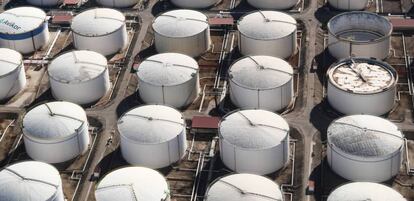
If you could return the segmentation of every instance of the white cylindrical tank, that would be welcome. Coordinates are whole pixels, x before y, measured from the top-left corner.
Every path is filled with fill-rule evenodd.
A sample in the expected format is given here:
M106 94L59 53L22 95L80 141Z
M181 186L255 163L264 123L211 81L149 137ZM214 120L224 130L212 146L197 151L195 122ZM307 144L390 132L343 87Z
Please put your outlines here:
M208 8L213 6L220 2L220 0L171 0L171 4L172 3L178 7L190 9L199 9Z
M393 189L389 187L382 184L373 183L369 182L352 182L354 183L349 183L341 186L334 190L328 197L327 201L407 201L400 193Z
M281 12L273 11L257 11L244 16L238 21L239 41L239 49L242 55L264 55L282 58L286 58L296 53L297 49L297 23L295 19L289 15Z
M78 105L68 102L50 102L35 107L26 113L23 119L22 125L22 129L24 137L24 142L27 154L35 160L42 161L49 163L61 163L72 159L86 152L90 143L90 139L88 129L88 123L85 111Z
M284 200L283 195L278 184L271 180L265 177L257 175L251 174L233 174L220 178L214 181L209 187L207 191L206 201L263 201L267 200L282 201Z
M297 4L298 4L299 0L247 0L248 3L252 6L259 9L272 10L278 10L289 9L293 7Z
M402 161L404 145L403 135L397 126L387 120L375 116L365 115L351 115L335 120L329 127L327 131L327 141L328 139L327 156L328 162L332 170L344 178L353 181L359 181L382 182L391 179L399 172Z
M78 104L88 104L99 100L109 91L110 87L109 72L107 64L107 59L101 54L91 51L73 51L63 54L52 61L48 68L48 73L53 96L58 100L69 101Z
M17 163L4 168L0 173L0 199L6 201L65 201L64 197L61 178L56 168L46 163L34 161L26 161Z
M46 13L42 10L37 8L31 7L18 7L6 11L0 14L0 47L8 48L13 49L23 54L27 54L33 52L46 46L49 40L49 32L47 18Z
M18 52L14 50L4 48L0 48L0 101L11 97L15 95L19 92L25 87L26 83L26 78L22 55Z
M185 122L181 113L171 107L160 105L145 105L133 109L129 111L120 118L118 122L118 128L121 138L121 149L122 155L127 162L133 165L138 165L157 169L167 166L180 160L185 155L187 147Z
M220 155L223 162L227 167L236 172L241 173L250 173L264 175L274 172L282 168L289 161L289 125L282 117L272 112L264 110L243 110L236 111L225 116L220 123L219 128L219 135Z
M122 8L131 7L135 5L140 1L138 0L96 0L97 3L103 6L110 7L118 8Z
M144 102L154 104L162 104L171 106L177 108L181 108L190 104L196 99L200 91L199 82L199 67L196 61L192 58L183 54L173 53L164 53L152 56L143 61L140 65L137 71L137 74L139 82L139 93L140 97Z
M106 56L109 55L114 54L126 48L128 39L125 16L120 12L116 10L107 8L97 8L82 12L73 18L71 28L73 32L73 39L75 48L79 50L91 50L102 54Z
M283 60L275 57L267 56L247 56L235 62L229 69L230 93L230 97L233 103L238 107L244 109L264 109L272 111L277 111L282 109L289 105L294 95L293 86L293 69L290 64Z
M210 30L206 15L200 12L191 10L186 10L175 10L164 13L157 17L153 22L152 26L155 33L155 47L158 53L174 52L188 55L192 57L196 57L207 51L210 47L211 42L210 35Z
M369 0L328 0L329 5L336 9L341 10L355 11L356 10L363 10L368 6Z
M327 25L328 31L328 48L331 55L338 59L348 58L352 56L359 57L383 59L388 56L391 46L391 35L393 27L388 19L375 13L360 11L354 11L352 12L348 12L337 15L330 20Z
M113 201L117 200L122 201L170 201L170 192L167 181L160 173L154 170L148 168L142 167L125 167L111 172L102 179L98 184L95 193L96 201Z
M59 5L63 3L63 0L26 0L29 4L37 6L50 7Z
M345 59L333 65L327 72L328 79L327 96L329 104L338 111L345 114L360 114L381 115L387 113L394 107L396 91L397 91L396 87L398 80L398 75L394 68L386 63L370 59L358 58L351 59Z

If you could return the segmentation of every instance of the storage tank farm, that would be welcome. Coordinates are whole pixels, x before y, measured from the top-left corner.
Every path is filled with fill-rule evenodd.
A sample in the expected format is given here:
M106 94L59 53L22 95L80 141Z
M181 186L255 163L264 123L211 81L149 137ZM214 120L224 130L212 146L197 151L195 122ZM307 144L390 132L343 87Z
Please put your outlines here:
M5 48L0 48L0 100L4 100L13 96L23 90L26 85L26 78L24 64L22 55L18 52L14 50Z
M32 7L17 7L5 11L0 14L0 47L5 48L13 49L23 54L28 54L45 47L48 43L50 37L49 30L46 13L42 10L38 8Z

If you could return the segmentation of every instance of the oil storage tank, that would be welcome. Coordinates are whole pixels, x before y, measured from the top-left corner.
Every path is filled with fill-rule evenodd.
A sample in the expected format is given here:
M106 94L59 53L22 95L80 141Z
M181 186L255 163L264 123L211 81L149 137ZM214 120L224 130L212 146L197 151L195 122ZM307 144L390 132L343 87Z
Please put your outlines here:
M272 112L264 110L243 110L230 113L223 118L219 125L219 136L220 156L225 166L234 171L240 173L250 173L262 175L268 174L276 171L282 168L289 161L289 133L290 131L288 123L280 116Z
M90 139L88 129L89 125L87 119L85 111L78 105L68 102L49 102L37 106L28 111L24 116L22 123L22 130L25 147L28 155L35 160L50 163L60 163L68 161L86 152L90 143Z
M392 178L399 172L402 161L404 145L404 140L403 135L397 126L387 120L375 116L365 115L352 115L338 119L331 123L327 131L327 138L328 142L327 151L327 156L328 162L332 170L344 178L353 181L383 182Z
M79 50L91 50L102 54L106 56L114 54L126 48L128 39L125 16L119 11L107 8L95 8L83 12L74 17L72 21L71 27L73 34L74 47Z
M210 30L206 15L197 11L181 9L182 10L175 10L166 12L158 16L153 22L152 27L155 33L155 49L160 53L172 52L185 54L194 57L199 56L210 48L211 41L210 36Z
M192 58L183 54L175 53L165 53L152 56L143 61L140 65L137 71L137 74L139 82L139 88L138 88L140 97L145 103L154 104L162 104L171 106L177 108L181 108L190 104L196 99L200 91L199 82L199 67L196 61Z
M118 8L122 8L131 7L135 5L140 1L138 0L96 0L97 3L103 6L110 7Z
M388 19L375 13L360 11L355 11L351 12L348 12L337 15L330 20L327 25L328 31L328 48L331 55L338 59L348 58L352 56L359 57L383 59L388 56L391 46L391 36L393 28L392 25Z
M23 90L26 84L26 78L24 64L22 55L17 51L5 48L0 48L0 101L11 97Z
M290 64L283 60L275 57L267 56L246 56L235 62L230 68L228 73L230 82L230 97L233 103L238 107L244 109L264 109L272 111L277 111L282 109L289 105L294 95L293 86L293 69Z
M278 184L267 178L262 176L251 174L233 174L225 176L214 181L209 187L207 191L207 195L205 201L262 201L267 200L282 201L284 200L283 195Z
M388 200L397 201L407 201L400 193L393 189L389 187L382 184L367 182L352 182L354 183L349 183L341 186L334 190L328 197L327 201L340 201L361 200L380 201L384 200L384 201Z
M355 11L356 10L363 10L368 6L369 0L328 0L329 5L336 9L341 10Z
M272 56L281 58L285 58L289 57L297 52L297 23L295 19L289 15L282 12L272 11L255 11L244 16L239 20L237 25L239 36L239 50L242 55L261 55Z
M160 168L165 167L178 161L185 155L187 147L186 136L186 128L184 119L181 113L171 107L160 105L145 105L133 109L124 114L118 121L118 128L121 138L121 149L122 155L127 162L133 165L138 165L153 168Z
M166 179L158 172L154 170L148 168L142 167L126 167L111 172L104 177L98 184L95 193L96 201L112 201L116 200L123 201L135 201L139 200L146 201L170 201L170 191Z
M289 9L293 7L297 4L298 4L299 0L247 0L248 3L252 6L259 9L265 9L270 10L274 9L278 10Z
M397 91L396 87L398 80L398 75L395 69L386 63L384 62L363 58L353 58L349 59L345 59L335 64L327 70L328 79L327 94L329 104L338 111L345 114L362 114L381 115L387 113L394 107L396 92Z
M31 7L19 7L17 8L9 9L0 14L0 47L13 49L23 54L27 54L33 52L46 46L49 40L49 32L47 18L46 13L42 10L37 8Z
M219 3L222 0L171 0L171 3L178 7L190 9L199 9L208 8L213 6Z
M63 0L25 0L30 4L35 6L48 7L57 6L63 3Z
M16 163L7 167L0 171L0 194L1 200L8 201L65 201L64 197L61 178L56 168L46 163L34 161L26 161L17 163Z
M58 100L69 101L78 104L89 104L97 101L103 97L110 89L110 84L107 60L103 55L92 51L80 50L82 51L72 51L61 55L52 61L48 68L48 73L53 96Z

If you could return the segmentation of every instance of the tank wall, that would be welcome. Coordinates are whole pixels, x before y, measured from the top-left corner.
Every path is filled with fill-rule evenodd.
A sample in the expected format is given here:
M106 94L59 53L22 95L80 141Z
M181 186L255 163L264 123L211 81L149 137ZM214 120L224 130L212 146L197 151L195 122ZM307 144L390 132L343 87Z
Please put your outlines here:
M291 80L281 87L269 90L264 90L260 91L248 89L241 87L234 83L235 82L230 81L230 97L233 103L238 107L244 109L263 109L273 111L277 111L282 109L289 105L292 100L293 96L293 81Z
M328 88L327 92L328 100L329 104L338 111L346 115L357 114L381 115L390 111L393 107L395 102L395 98L396 90L395 86L386 91L379 93L368 95L352 94L339 89L330 82L328 82Z
M28 3L36 6L47 6L45 7L51 6L55 6L60 4L64 1L62 0L26 0Z
M74 137L66 141L54 143L49 144L41 142L36 142L32 140L25 136L24 137L24 142L27 154L33 159L37 161L41 161L49 163L61 163L72 159L85 152L87 150L82 150L82 148L85 148L85 144L89 145L90 141L88 130L88 126L84 125L80 132L78 137ZM83 140L87 140L89 141L81 142ZM28 132L24 130L24 134Z
M297 49L297 42L296 40L297 36L295 31L290 35L286 37L278 39L272 40L258 40L247 37L239 33L239 49L242 55L251 55L249 56L261 55L272 56L282 58L287 58L296 53Z
M138 0L96 0L98 4L109 7L121 8L134 6L136 4L140 1Z
M221 0L171 0L172 3L178 7L184 8L195 9L207 8L212 6L219 2Z
M159 144L138 144L126 138L121 136L121 150L123 158L131 165L138 165L150 168L158 169L159 168L165 167L180 160L185 154L185 150L187 149L186 134L184 130L181 134L167 142Z
M82 105L83 104L88 104L99 100L109 91L111 86L109 78L109 73L107 68L104 73L103 73L98 77L92 80L85 82L70 84L59 82L53 79L48 79L50 80L50 84L52 91L53 96L58 100L62 100L71 102Z
M254 7L261 9L287 9L291 8L297 4L298 2L298 0L247 0L248 3Z
M254 150L240 149L232 145L224 140L220 139L220 153L221 159L225 166L234 171L238 173L250 173L262 175L269 174L276 171L280 169L288 162L289 158L289 140L287 137L286 141L275 147L263 150Z
M22 54L26 54L31 53L46 46L47 45L49 41L50 35L47 22L43 23L44 28L42 32L36 35L31 34L30 36L20 39L10 39L0 38L0 47L2 47L16 50Z
M211 42L210 39L210 30L209 28L204 31L198 34L190 37L180 38L176 38L166 37L155 32L155 47L158 53L167 53L172 52L185 54L192 57L196 57L200 55L209 50Z
M369 161L359 157L359 161L353 160L357 158L351 156L339 150L328 145L327 156L328 162L332 170L344 178L353 181L378 182L382 182L390 179L398 173L400 169L402 161L402 150L389 159L378 159L378 161Z
M352 11L359 10L363 10L367 7L368 3L368 0L328 0L329 4L333 7L340 10L345 10Z
M97 52L102 54L106 56L117 53L127 47L128 37L126 27L124 23L123 27L115 32L108 35L93 37L89 36L83 36L73 32L74 45L76 49L81 50L88 50Z
M26 85L26 77L24 67L19 67L19 69L8 75L0 78L0 100L2 100L13 96L20 92L22 90L23 90Z
M64 195L62 187L62 183L60 183L59 188L58 186L57 193L55 199L51 200L52 201L65 201Z

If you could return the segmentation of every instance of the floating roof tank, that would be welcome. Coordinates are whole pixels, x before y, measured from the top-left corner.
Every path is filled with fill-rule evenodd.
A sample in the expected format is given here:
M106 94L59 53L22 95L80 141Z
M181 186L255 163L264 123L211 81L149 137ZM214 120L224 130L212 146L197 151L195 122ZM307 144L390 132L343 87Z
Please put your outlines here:
M91 50L102 54L106 56L114 54L126 48L128 39L125 16L120 12L116 10L107 8L97 8L84 11L73 18L71 28L73 32L73 39L75 48L79 50Z
M8 201L65 201L62 187L62 182L59 173L55 167L46 163L34 161L26 161L17 163L4 168L0 173L0 194L1 200Z
M289 160L289 125L282 117L272 112L264 110L242 110L230 113L223 118L219 125L219 135L220 155L223 162L227 167L236 172L241 173L251 173L263 175L271 173L276 171L283 167Z
M26 83L26 78L22 55L18 52L14 50L4 48L0 48L0 101L11 97L15 95L21 91L25 87Z
M359 57L382 59L386 58L388 56L391 46L391 35L393 27L387 18L370 12L356 11L348 12L337 15L330 20L327 25L328 31L328 48L331 55L338 59L348 58L352 56Z
M347 10L351 11L356 10L363 10L368 6L369 0L328 0L329 5L336 9L341 10Z
M133 165L140 165L152 168L160 168L165 167L180 160L185 155L187 147L186 136L186 128L184 119L181 113L171 107L160 105L147 105L135 108L129 111L120 118L118 122L118 128L121 138L121 151L124 158L127 162Z
M146 201L170 201L170 193L168 185L165 178L161 174L154 170L148 168L140 167L126 167L114 171L105 176L98 184L95 193L96 201L112 201L116 200L123 201L135 201L139 200Z
M196 61L192 58L183 54L173 53L165 53L152 56L143 61L140 65L137 72L139 83L139 94L142 100L147 103L169 105L176 108L181 108L190 104L196 99L200 91L199 82L199 67Z
M172 3L178 7L192 9L199 9L208 8L213 6L219 3L222 0L171 0L171 4Z
M88 104L99 100L109 91L110 87L109 72L107 64L107 59L101 54L91 51L72 51L61 55L52 61L48 68L48 73L53 96L58 100L69 101L78 104Z
M46 13L42 10L37 8L31 7L19 7L17 8L10 9L0 14L0 47L8 48L13 49L23 54L27 54L33 52L46 46L49 40L49 32L47 18Z
M210 38L210 30L206 15L197 11L181 9L182 10L175 10L164 13L157 17L153 22L152 26L155 33L155 48L160 53L172 52L185 54L194 57L200 56L210 48L211 41Z
M59 5L63 3L63 0L26 0L28 3L35 6L50 7Z
M230 174L232 175L225 176L214 181L210 186L207 191L206 201L263 201L267 200L282 201L284 200L283 195L278 184L271 180L265 177L257 175L251 174Z
M282 12L272 11L255 11L244 16L238 21L239 41L239 49L242 55L264 55L282 58L287 58L296 53L297 49L297 23L295 19L289 15Z
M122 8L131 7L135 5L140 1L138 0L96 0L97 3L103 6L110 7L118 8Z
M393 189L387 186L381 184L366 182L355 182L353 183L349 183L341 186L333 191L328 197L327 201L349 201L353 200L380 201L407 201L400 193Z
M343 60L329 68L327 72L328 80L327 94L328 100L331 106L340 112L346 114L362 114L381 115L387 113L394 107L396 91L397 91L396 87L398 80L398 75L395 69L386 63L370 59L357 58Z
M327 133L328 146L327 153L328 162L332 170L344 178L353 181L359 181L382 182L391 179L399 172L402 161L404 142L403 134L399 131L397 126L387 120L375 116L365 115L351 115L335 120L329 127Z
M230 91L230 98L235 105L243 109L264 109L272 111L277 111L282 109L289 105L294 95L293 86L293 69L290 64L283 60L275 57L267 56L246 56L235 62L229 69Z
M285 9L289 9L293 7L297 4L298 4L299 0L247 0L248 3L252 6L259 9L266 9L270 10L274 9L279 10Z
M85 111L78 105L68 102L50 102L35 107L27 112L23 118L22 127L25 147L28 155L35 160L42 161L49 163L60 163L68 161L86 152L90 143L90 140L88 130L88 123Z

